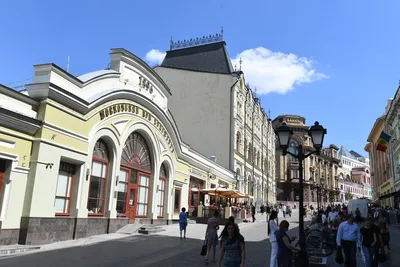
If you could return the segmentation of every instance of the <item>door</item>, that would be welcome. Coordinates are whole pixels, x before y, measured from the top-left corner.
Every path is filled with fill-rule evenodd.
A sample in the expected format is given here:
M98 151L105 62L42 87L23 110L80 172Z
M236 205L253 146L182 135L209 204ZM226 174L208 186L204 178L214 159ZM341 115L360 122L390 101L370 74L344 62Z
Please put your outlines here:
M121 167L119 177L118 197L117 202L117 210L118 216L126 217L129 218L129 223L133 223L135 219L137 211L137 171L130 169Z
M134 223L136 215L137 209L137 185L129 185L128 187L128 191L126 205L126 215L129 219L129 223Z

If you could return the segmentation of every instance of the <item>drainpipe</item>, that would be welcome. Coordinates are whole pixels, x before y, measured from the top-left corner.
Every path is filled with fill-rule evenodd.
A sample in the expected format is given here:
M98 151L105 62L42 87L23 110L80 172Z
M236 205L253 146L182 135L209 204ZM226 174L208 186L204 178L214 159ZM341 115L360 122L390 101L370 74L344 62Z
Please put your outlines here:
M244 108L245 109L244 112L244 130L243 137L245 141L246 139L246 134L247 130L246 126L247 122L247 104L249 91L247 87L246 86L247 92L246 90L246 95L245 99ZM245 143L244 146L244 158L245 162L244 167L244 176L245 182L246 184L247 176L247 159L246 154L248 151L247 143ZM244 84L246 87L245 83Z
M252 154L254 151L254 146L255 148L254 141L254 116L256 103L255 99L253 99L254 103L253 105L252 120ZM257 155L253 155L252 160L252 186L253 200L254 198L254 167L255 169L254 162L255 164L254 156L256 156Z
M265 158L264 157L263 148L263 141L264 137L263 135L264 123L265 113L263 113L262 127L261 134L261 159ZM262 193L263 205L264 203L264 164L263 160L261 161L262 165L261 167L262 173Z
M231 97L230 117L230 132L231 130L229 137L229 165L231 170L235 172L236 172L235 168L234 167L234 156L233 156L235 152L234 149L234 142L232 142L232 139L235 140L236 133L235 130L234 108L235 104L235 95L233 92L233 90L235 86L240 79L238 77L231 87L230 93ZM237 183L237 178L236 181Z

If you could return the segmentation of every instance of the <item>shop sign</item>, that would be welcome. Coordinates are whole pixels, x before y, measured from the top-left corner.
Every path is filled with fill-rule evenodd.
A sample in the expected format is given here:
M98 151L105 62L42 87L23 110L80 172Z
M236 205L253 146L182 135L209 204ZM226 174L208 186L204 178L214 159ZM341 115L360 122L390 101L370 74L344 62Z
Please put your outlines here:
M160 121L154 116L152 114L145 110L140 107L133 104L122 103L118 103L116 104L115 104L105 108L99 112L100 120L104 120L106 118L112 115L119 113L131 113L142 117L152 123L161 133L165 139L172 153L174 151L173 144L171 139L169 136L167 131Z
M196 175L194 176L200 177L206 179L207 177L207 175L201 171L197 169L191 167L190 169L189 167L189 172L192 174Z

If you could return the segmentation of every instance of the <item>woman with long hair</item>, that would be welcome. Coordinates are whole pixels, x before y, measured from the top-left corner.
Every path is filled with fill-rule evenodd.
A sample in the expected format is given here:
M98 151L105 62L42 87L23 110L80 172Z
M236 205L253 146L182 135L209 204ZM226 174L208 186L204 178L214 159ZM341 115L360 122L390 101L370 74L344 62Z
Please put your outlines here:
M279 228L276 222L277 218L277 211L273 210L272 210L270 214L269 220L268 223L268 234L270 238L271 246L272 246L271 250L270 267L278 267L277 257L278 253L278 245L275 233L279 230Z
M218 267L244 267L245 258L246 254L244 237L239 233L238 229L232 221L228 221L220 236L222 241L222 244L220 256L218 263Z
M206 260L206 264L210 263L209 262L209 258L211 250L212 248L213 252L213 262L216 262L215 256L216 252L216 247L218 244L218 236L219 224L218 222L219 212L215 209L213 217L209 218L207 222L206 237L207 251Z

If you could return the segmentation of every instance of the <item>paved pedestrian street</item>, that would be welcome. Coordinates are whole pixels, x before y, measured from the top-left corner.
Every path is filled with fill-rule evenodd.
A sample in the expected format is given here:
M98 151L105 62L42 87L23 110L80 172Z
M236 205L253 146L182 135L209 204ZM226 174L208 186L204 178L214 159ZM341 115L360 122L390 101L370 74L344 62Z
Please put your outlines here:
M36 267L95 267L131 267L152 266L156 267L205 266L204 258L199 255L205 231L205 225L198 224L188 225L188 232L186 240L180 240L178 227L177 225L167 226L165 231L158 235L135 235L120 239L95 244L91 244L55 250L5 258L0 258L0 267L21 267L25 266ZM240 229L246 240L247 255L246 266L262 267L269 266L270 248L270 243L267 237L267 230L264 216L258 215L255 223L240 223ZM400 232L397 228L392 231L393 256L398 263L400 259L398 255L395 251L400 251L399 242ZM291 218L286 218L291 223L290 228L289 235L293 236L297 235L298 228L297 227L298 215L295 211ZM329 258L329 266L339 266L334 263L334 255ZM400 266L388 263L383 266ZM210 263L209 266L217 266L217 263ZM365 266L359 259L359 266ZM219 254L217 248L217 257Z

